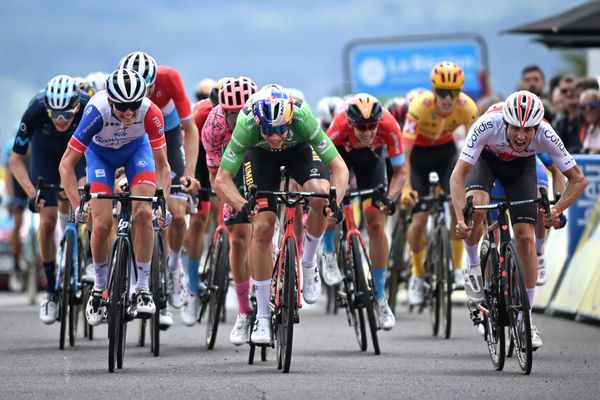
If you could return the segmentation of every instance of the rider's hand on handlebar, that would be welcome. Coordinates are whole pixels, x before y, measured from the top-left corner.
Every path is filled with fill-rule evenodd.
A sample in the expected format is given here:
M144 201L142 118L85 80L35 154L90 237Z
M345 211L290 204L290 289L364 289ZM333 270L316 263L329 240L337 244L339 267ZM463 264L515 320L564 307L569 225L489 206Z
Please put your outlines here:
M561 214L558 213L554 206L551 206L550 209L551 215L551 219L548 219L547 215L544 212L543 216L543 220L545 228L554 227L555 229L559 229L563 227L564 225L563 221L567 220L566 219L563 215L562 221L561 218Z
M44 199L40 197L36 204L36 197L29 198L28 205L29 210L33 213L39 213L40 211L44 206L45 201Z
M464 220L460 220L462 221L457 221L456 230L457 237L460 239L465 239L470 234L471 230L472 229L468 226L467 226Z
M179 182L180 180L181 185L185 186L184 192L188 193L193 193L197 192L200 188L201 187L199 182L195 177L189 176L182 176L184 177L180 177Z
M156 214L162 229L165 229L169 227L172 222L172 215L167 209L166 211L166 215L163 216L161 211L157 208L156 213Z
M74 212L76 222L82 224L87 222L88 214L89 213L85 211L79 208L81 207L77 206Z
M260 207L258 203L255 204L254 209L250 209L250 203L246 202L240 211L242 211L246 213L250 222L254 222L255 218L258 213L260 209Z
M401 194L401 204L404 206L409 206L414 207L416 204L418 200L418 192L414 191L411 187L406 187L402 189Z
M333 226L337 224L342 221L343 217L343 212L341 208L340 207L336 207L336 212L334 213L331 206L327 205L323 210L324 213L326 217L328 224L328 226Z

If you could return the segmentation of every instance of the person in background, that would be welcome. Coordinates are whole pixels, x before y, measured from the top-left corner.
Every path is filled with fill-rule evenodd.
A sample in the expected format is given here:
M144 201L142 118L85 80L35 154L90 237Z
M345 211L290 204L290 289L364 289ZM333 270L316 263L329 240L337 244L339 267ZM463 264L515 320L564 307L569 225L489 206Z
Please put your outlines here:
M553 106L555 112L555 116L558 115L564 111L564 100L563 98L559 87L555 87L551 94L551 100L552 108Z
M522 82L524 85L524 89L529 91L535 94L539 97L545 97L544 91L546 82L544 74L540 67L536 65L529 65L522 70Z
M590 89L600 90L599 84L596 78L592 77L581 77L576 80L575 85L575 92L578 99L581 100L581 95L585 90Z
M204 99L208 98L212 88L215 86L216 82L209 78L205 78L207 79L203 79L196 85L195 96L197 101L200 101Z
M600 92L596 89L587 89L581 93L579 104L579 107L583 116L583 123L582 130L583 134L582 153L591 154L600 154Z
M579 111L579 99L577 98L575 90L576 79L573 75L569 75L562 78L559 85L561 95L564 101L564 109L561 113L557 115L553 123L553 127L563 142L567 151L572 154L578 154L581 150L581 143L580 132L582 121L582 117Z

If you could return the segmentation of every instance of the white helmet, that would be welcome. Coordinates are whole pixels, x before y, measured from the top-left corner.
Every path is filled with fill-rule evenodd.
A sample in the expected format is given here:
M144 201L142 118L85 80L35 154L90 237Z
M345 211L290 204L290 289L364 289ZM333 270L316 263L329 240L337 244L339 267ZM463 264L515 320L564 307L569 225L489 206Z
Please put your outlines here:
M94 72L89 74L84 77L84 80L94 86L95 90L95 92L98 92L106 89L106 80L108 76L108 74L104 72Z
M59 75L52 78L47 85L44 94L44 103L47 108L53 110L66 110L73 109L79 101L79 88L75 79L66 75Z
M317 107L317 116L322 124L329 125L332 121L334 116L338 111L342 110L344 106L344 101L339 97L334 96L330 97L324 97L318 102Z
M518 127L536 127L542 122L544 115L544 107L540 98L534 94L528 91L523 90L511 94L504 102L502 109L503 116L506 123Z
M139 51L130 53L121 60L118 67L119 69L123 68L133 70L140 73L146 81L147 86L152 86L155 82L157 74L157 65L153 57L144 52Z
M129 103L142 101L146 94L146 81L139 72L127 69L118 69L109 75L106 82L107 91L109 99L116 103Z

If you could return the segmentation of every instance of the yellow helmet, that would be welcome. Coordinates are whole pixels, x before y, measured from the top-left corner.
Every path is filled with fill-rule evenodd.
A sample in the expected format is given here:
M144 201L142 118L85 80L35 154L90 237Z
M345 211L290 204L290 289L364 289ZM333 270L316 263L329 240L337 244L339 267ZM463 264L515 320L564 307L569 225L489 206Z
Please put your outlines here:
M450 61L444 61L434 66L431 73L432 84L434 89L461 89L464 84L464 73L461 67Z

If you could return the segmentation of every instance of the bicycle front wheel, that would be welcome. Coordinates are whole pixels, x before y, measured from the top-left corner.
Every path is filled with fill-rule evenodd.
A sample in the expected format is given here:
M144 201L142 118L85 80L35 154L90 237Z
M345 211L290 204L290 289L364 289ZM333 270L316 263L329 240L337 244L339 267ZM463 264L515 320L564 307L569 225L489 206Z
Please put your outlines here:
M391 244L389 258L389 276L387 282L387 287L389 296L388 301L391 311L395 314L397 299L397 294L401 283L406 281L409 271L410 260L405 257L407 242L406 228L403 226L402 215L400 215L392 234Z
M500 277L496 270L497 268L496 262L498 259L497 255L492 256L490 251L496 252L496 249L490 249L490 245L488 240L483 240L480 250L480 259L483 270L483 274L485 293L485 305L489 312L489 316L484 316L483 321L485 332L485 338L491 360L495 369L499 371L503 369L505 360L506 350L505 340L504 317L505 312L502 297L502 289Z
M378 326L377 318L375 314L374 305L374 296L372 288L373 286L367 279L363 263L363 259L366 262L369 272L371 268L371 264L365 250L359 240L357 235L353 235L351 238L352 255L354 268L357 278L358 286L359 287L358 292L362 299L362 304L366 310L367 318L369 325L375 355L380 355L380 348L377 334Z
M294 239L290 237L287 240L285 246L285 259L282 267L283 281L280 293L280 304L277 319L277 353L278 365L283 371L283 373L288 373L290 369L292 354L293 332L297 303L296 280L296 255Z
M343 290L342 299L344 305L345 305L347 317L349 325L353 327L358 344L361 351L367 351L367 340L366 327L363 309L360 305L357 296L358 289L357 284L352 266L352 262L347 262L346 255L345 246L341 243L338 258L340 265L340 269L344 275L342 285Z
M514 349L522 372L527 375L531 373L532 363L531 322L529 312L529 302L521 260L513 243L507 243L505 251L505 262L508 280L506 303L512 340L514 341Z
M438 254L437 291L438 301L440 305L440 310L441 326L445 339L449 338L451 334L452 318L452 300L451 302L453 279L453 274L451 257L450 236L447 228L443 226L439 229L438 240Z
M118 368L122 368L124 347L124 343L123 326L126 322L124 317L126 302L126 294L128 259L128 249L125 240L119 239L115 249L111 258L111 267L110 265L111 277L109 287L109 325L108 329L109 343L109 353L108 360L109 372L114 372L115 362Z
M439 331L440 321L440 304L438 292L440 289L439 284L440 280L439 276L440 272L439 269L440 261L439 244L436 236L429 237L430 242L427 247L427 254L425 262L426 275L425 280L426 284L425 297L425 304L429 310L432 332L432 336L437 336Z
M70 282L73 265L73 247L74 243L73 232L68 231L65 236L61 246L61 255L60 259L62 264L60 267L61 271L61 275L56 278L62 281L59 287L59 314L60 326L59 349L64 349L67 327L68 325L67 314L69 303Z
M163 305L161 299L161 276L160 278L162 254L159 240L160 233L155 231L151 267L150 289L155 302L156 310L150 321L150 328L151 344L150 349L152 354L156 357L160 355L160 312ZM142 320L144 324L144 326L146 321Z
M211 267L211 275L209 288L210 294L208 309L208 315L206 331L206 349L212 350L215 344L219 325L221 318L221 311L224 306L228 282L229 266L228 255L229 257L228 238L226 232L222 230L218 237L216 245L214 248L216 255L213 259L214 263Z

